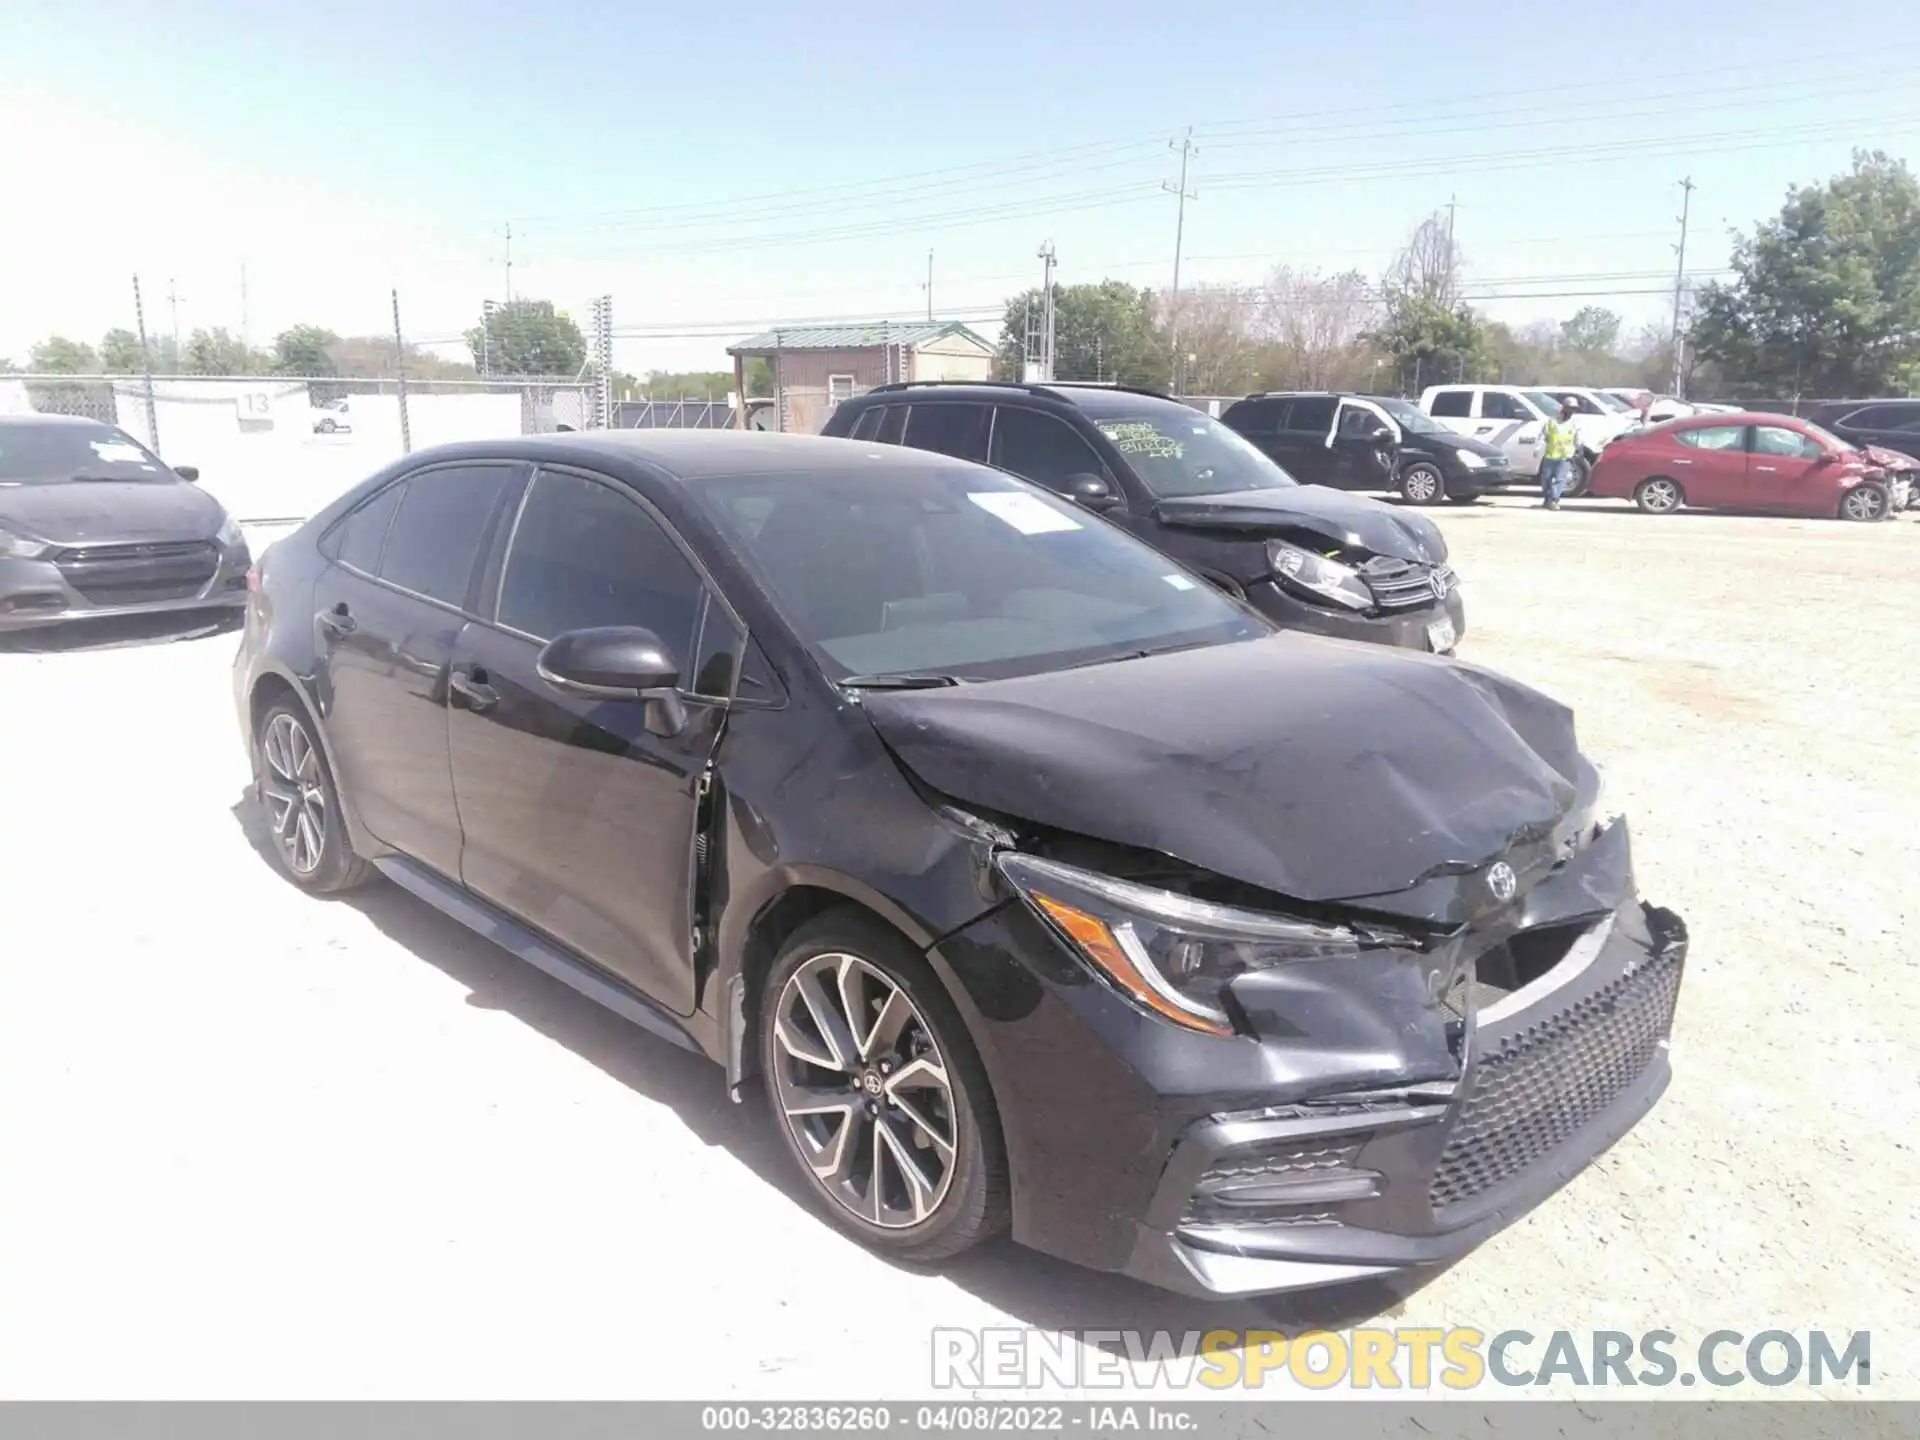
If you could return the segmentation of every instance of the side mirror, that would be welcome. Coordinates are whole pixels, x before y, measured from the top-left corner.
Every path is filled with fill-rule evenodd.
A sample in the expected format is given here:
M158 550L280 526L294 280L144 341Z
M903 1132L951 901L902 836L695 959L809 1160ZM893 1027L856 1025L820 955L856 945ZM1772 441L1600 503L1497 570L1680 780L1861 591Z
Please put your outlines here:
M200 476L199 468L192 466L173 466L174 473L181 479L190 483L197 483Z
M646 706L646 726L651 733L669 737L686 726L685 706L676 688L679 678L677 661L654 633L641 627L597 627L566 632L550 641L537 656L536 669L542 681L562 693L588 699L643 702Z
M1120 500L1105 477L1085 472L1068 476L1065 482L1064 491L1067 497L1086 508L1097 511L1112 509L1120 504Z

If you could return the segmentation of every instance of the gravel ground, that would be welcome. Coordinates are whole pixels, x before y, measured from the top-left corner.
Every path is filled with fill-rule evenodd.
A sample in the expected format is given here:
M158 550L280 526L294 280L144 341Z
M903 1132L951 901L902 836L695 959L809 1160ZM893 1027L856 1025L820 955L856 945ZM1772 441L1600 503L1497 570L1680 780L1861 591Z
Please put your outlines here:
M1623 1331L1872 1330L1875 1398L1920 1398L1917 981L1909 937L1919 930L1913 816L1920 807L1920 528L1679 515L1657 520L1595 503L1548 516L1505 499L1441 515L1466 584L1471 631L1461 653L1568 700L1634 829L1644 892L1687 916L1695 940L1675 1038L1676 1082L1652 1115L1611 1153L1527 1219L1413 1293L1208 1306L1000 1245L936 1277L892 1267L844 1241L802 1209L759 1108L728 1104L715 1068L645 1037L386 884L345 901L313 901L276 877L239 818L246 769L227 692L232 636L84 652L0 654L0 1396L903 1397L928 1393L933 1326L1176 1329L1352 1322Z

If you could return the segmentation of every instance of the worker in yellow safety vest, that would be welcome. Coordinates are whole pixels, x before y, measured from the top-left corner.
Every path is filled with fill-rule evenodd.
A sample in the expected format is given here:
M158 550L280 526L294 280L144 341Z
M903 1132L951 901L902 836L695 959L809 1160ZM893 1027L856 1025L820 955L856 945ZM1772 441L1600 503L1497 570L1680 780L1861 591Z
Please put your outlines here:
M1570 481L1577 444L1577 438L1573 423L1575 408L1571 402L1564 402L1557 416L1545 422L1543 459L1540 471L1540 477L1543 508L1557 511Z

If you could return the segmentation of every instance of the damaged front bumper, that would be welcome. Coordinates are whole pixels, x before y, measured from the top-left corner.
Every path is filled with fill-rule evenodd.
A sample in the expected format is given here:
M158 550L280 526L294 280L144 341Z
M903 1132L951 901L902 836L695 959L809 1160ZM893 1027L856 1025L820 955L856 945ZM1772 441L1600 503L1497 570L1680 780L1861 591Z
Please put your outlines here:
M1045 1000L986 1030L997 1087L1067 1089L1060 1105L1003 1104L1015 1189L1015 1236L1062 1257L1197 1295L1271 1294L1448 1263L1543 1201L1625 1133L1656 1101L1669 1081L1668 1043L1688 942L1682 920L1633 898L1627 826L1617 821L1518 899L1497 921L1470 926L1427 962L1342 987L1317 977L1261 975L1242 1007L1256 1034L1225 1038L1173 1034L1174 1027L1131 1014L1106 986L1064 982L1067 968L1052 967ZM1483 977L1514 974L1513 954L1529 956L1527 982L1501 989ZM981 923L1014 926L1032 943L1016 905ZM942 951L966 962L964 937L951 937Z

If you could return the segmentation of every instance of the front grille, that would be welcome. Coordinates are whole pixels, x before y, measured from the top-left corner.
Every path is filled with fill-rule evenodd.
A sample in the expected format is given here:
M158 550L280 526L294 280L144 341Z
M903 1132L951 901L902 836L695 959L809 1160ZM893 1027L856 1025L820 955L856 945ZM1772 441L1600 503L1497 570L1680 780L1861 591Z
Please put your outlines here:
M1462 1113L1432 1178L1429 1199L1434 1211L1442 1211L1493 1188L1536 1163L1592 1121L1644 1074L1671 1028L1681 971L1679 954L1669 951L1560 1011L1542 1017L1501 1040L1480 1057Z
M1445 565L1433 566L1386 557L1377 557L1361 567L1360 571L1379 608L1387 610L1424 608L1447 595L1454 582L1453 572Z
M156 542L62 548L52 557L66 582L93 604L126 605L192 598L203 590L219 566L219 548L210 541Z

